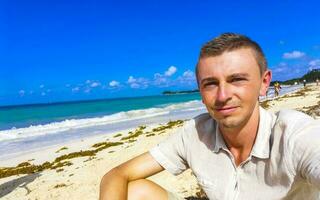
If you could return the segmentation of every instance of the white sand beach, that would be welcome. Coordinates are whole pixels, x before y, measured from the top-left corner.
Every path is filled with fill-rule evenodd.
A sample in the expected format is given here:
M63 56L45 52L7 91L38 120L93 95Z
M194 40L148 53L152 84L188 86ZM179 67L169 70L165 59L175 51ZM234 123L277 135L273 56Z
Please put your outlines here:
M63 159L54 163L59 163L63 166L55 168L52 164L51 167L34 173L14 175L0 179L0 199L14 200L33 199L41 200L54 199L98 199L99 193L99 186L101 178L108 170L133 157L147 151L161 141L176 131L178 126L181 126L183 122L175 121L174 123L168 124L161 124L144 127L138 127L134 130L127 130L101 136L96 136L86 139L40 149L25 154L8 160L0 160L0 169L2 174L16 166L20 163L29 162L23 166L27 167L31 165L41 165L46 162L53 163L56 158ZM318 119L320 118L320 87L313 84L296 92L282 96L276 99L269 99L263 105L271 112L276 112L281 109L287 108L303 111ZM187 197L196 197L199 189L195 179L192 175L191 171L187 171L177 177L165 172L160 173L150 178L151 179L170 191L178 193L182 196ZM84 156L80 156L80 151L88 153ZM70 155L65 157L60 156Z

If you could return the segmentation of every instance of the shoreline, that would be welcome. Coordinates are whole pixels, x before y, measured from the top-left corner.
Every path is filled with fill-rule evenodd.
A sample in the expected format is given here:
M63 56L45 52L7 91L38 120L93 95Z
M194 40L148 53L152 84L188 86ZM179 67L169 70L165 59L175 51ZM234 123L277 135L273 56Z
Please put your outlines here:
M175 132L180 122L164 129L167 124L155 124L147 126L140 131L139 127L104 135L95 136L77 141L72 141L68 143L51 146L48 148L38 149L31 153L5 161L0 161L0 169L11 166L16 166L20 163L28 162L32 165L40 165L46 162L53 162L56 158L76 152L83 151L93 151L97 149L107 142L123 142L123 144L113 146L97 151L94 156L78 156L63 160L72 163L55 169L48 169L30 174L23 174L6 177L0 179L0 198L9 199L92 199L98 199L100 178L110 169L127 160L148 150L167 137ZM302 111L311 115L316 119L320 119L320 86L315 86L315 84L310 84L305 88L283 95L273 100L266 100L267 110L275 112L283 108L294 109ZM187 171L176 177L166 172L162 172L150 178L165 188L170 188L171 192L176 192L185 197L197 196L196 193L199 192L199 188L190 170ZM22 183L25 187L19 187ZM4 166L5 162L8 166ZM95 144L97 148L93 147Z

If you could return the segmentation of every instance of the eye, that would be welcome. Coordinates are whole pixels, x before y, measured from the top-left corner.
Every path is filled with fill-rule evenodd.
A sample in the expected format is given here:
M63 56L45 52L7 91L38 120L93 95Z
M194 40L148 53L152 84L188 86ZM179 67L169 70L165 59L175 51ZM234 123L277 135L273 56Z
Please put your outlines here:
M201 86L204 90L210 90L215 88L218 84L217 82L213 81L206 81L208 82L204 82Z
M204 87L217 85L217 83L212 81L211 82L207 82L203 84Z
M231 78L231 82L236 82L245 81L248 79L241 77L237 77L232 79Z

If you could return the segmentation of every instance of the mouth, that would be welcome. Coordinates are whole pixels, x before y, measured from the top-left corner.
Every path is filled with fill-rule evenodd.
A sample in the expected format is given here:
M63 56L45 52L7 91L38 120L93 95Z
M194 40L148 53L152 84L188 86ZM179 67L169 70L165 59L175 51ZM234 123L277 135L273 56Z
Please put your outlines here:
M229 107L225 106L227 107L215 108L216 112L220 113L218 114L227 115L232 113L239 107L237 106L227 106Z

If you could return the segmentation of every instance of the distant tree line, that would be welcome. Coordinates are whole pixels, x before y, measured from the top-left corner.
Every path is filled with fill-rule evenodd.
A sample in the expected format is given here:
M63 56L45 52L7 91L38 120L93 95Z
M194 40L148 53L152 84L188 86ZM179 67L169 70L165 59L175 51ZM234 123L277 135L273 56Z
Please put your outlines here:
M301 77L300 78L296 78L284 81L278 81L276 80L271 82L270 84L271 86L274 85L275 82L278 82L283 85L292 85L296 83L294 82L301 83L302 83L304 79L305 80L308 82L315 82L317 78L318 79L320 80L320 69L314 69L310 71Z

